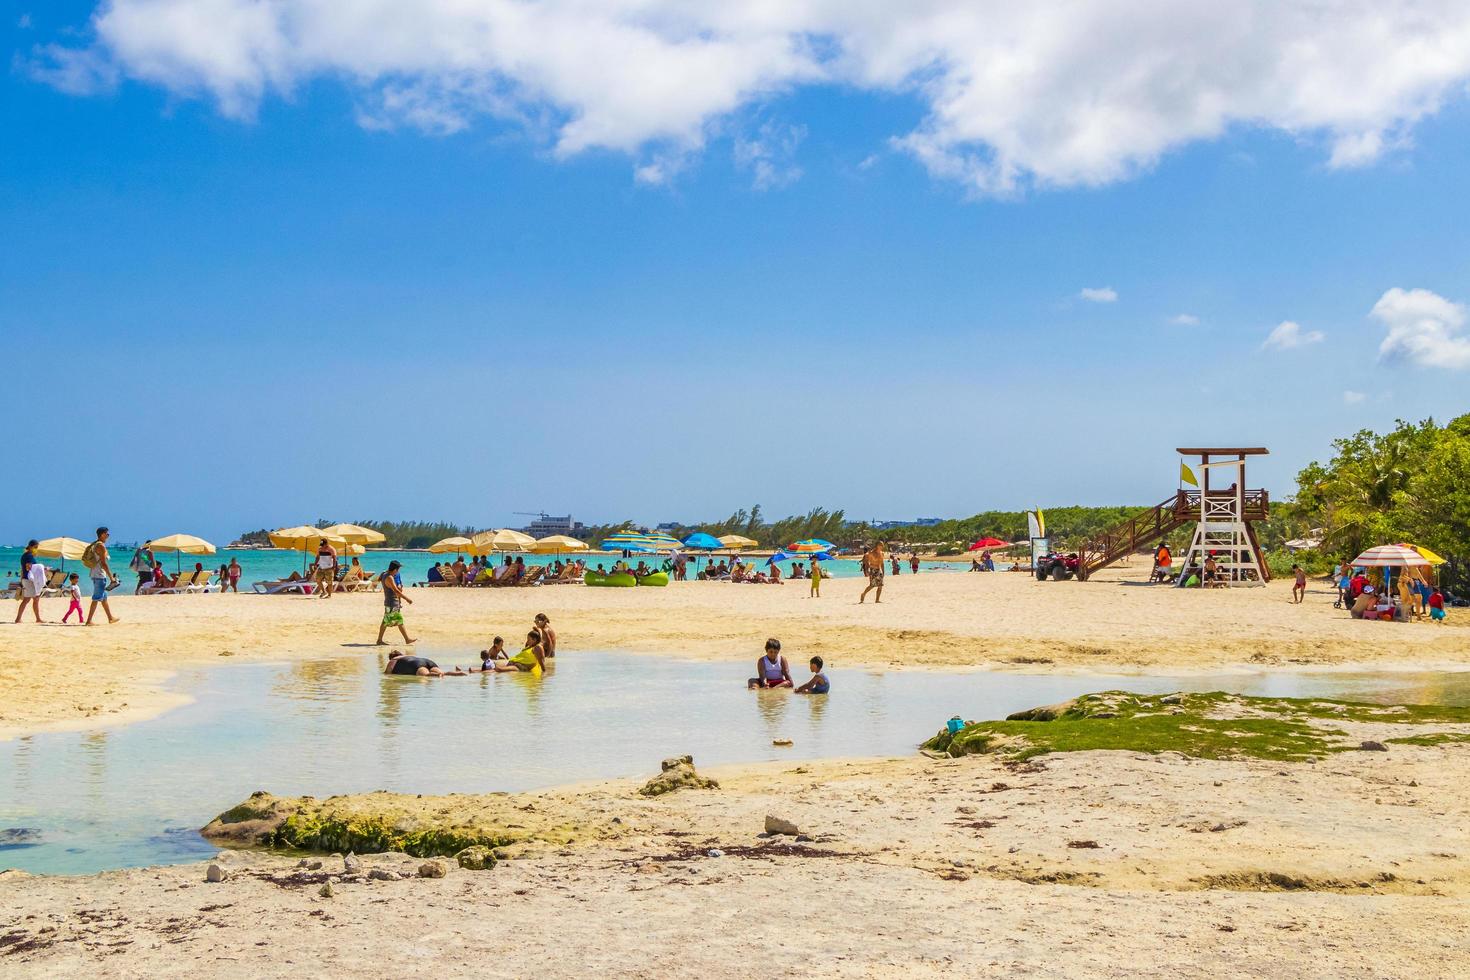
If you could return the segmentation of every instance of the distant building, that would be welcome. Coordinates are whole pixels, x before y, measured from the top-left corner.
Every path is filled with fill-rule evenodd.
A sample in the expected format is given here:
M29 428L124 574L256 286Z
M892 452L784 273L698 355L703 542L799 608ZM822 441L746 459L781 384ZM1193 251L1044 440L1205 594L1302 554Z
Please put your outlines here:
M524 529L526 533L538 539L557 534L575 537L585 529L585 525L581 522L574 521L570 515L562 516L554 516L542 515L534 520Z
M683 525L677 522L665 522L657 525L655 530L663 532L672 532L680 529Z
M870 521L869 525L875 529L883 530L907 527L930 527L938 525L944 519L927 517L905 520Z

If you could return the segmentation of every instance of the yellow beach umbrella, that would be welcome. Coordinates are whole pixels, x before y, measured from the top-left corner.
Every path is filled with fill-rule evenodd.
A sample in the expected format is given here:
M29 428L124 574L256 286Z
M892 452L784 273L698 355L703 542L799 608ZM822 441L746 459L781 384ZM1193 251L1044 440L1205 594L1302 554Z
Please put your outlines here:
M339 553L351 556L359 556L364 554L366 550L365 545L349 542L339 549Z
M452 536L440 540L429 546L428 551L435 554L472 552L473 546L470 539L462 536Z
M329 533L324 530L308 526L299 526L271 531L268 536L273 547L294 551L313 552L317 549L320 541L324 539L335 548L339 549L348 542L343 537Z
M723 547L730 549L739 549L755 547L759 544L756 540L737 534L732 534L719 537L718 539Z
M552 535L547 537L537 540L531 548L532 553L543 554L555 554L590 550L586 542L564 535Z
M63 560L80 560L88 544L80 540L68 537L56 537L40 541L35 551L36 556L50 558L59 558Z
M369 545L383 543L386 539L384 534L376 530L353 524L340 523L321 529L326 533L340 537L349 544Z
M1434 566L1446 564L1447 560L1437 554L1430 549L1414 544L1408 544L1407 547L1413 550L1423 557L1429 564Z
M473 547L481 554L487 554L491 552L529 552L534 546L537 540L521 532L508 529L497 529L481 532L471 539Z
M181 554L199 555L214 554L217 548L211 543L194 535L184 534L173 534L162 537L150 539L149 544L155 552L176 552L176 572L181 568Z

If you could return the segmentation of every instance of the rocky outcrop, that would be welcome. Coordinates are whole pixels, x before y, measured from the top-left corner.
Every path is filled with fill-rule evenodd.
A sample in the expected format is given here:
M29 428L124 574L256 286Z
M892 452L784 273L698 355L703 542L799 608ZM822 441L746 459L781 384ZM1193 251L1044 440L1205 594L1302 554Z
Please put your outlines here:
M663 760L661 773L646 783L638 792L645 797L655 797L682 789L717 789L718 785L717 781L699 775L693 765L692 756L686 755Z

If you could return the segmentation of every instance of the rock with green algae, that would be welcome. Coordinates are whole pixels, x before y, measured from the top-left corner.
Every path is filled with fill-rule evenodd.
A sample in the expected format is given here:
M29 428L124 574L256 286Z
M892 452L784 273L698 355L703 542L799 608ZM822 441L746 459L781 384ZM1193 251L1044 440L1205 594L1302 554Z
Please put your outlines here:
M258 846L322 852L380 853L394 850L416 857L452 856L470 847L497 848L520 840L524 835L498 833L473 826L431 823L384 805L380 812L361 805L359 799L340 797L322 802L309 797L280 798L258 791L247 801L219 815L200 831L204 837L212 842L236 846Z
M1193 757L1220 759L1245 758L1302 761L1356 748L1361 744L1335 726L1351 722L1417 725L1470 722L1470 709L1435 706L1392 706L1314 699L1251 697L1218 693L1143 695L1111 690L1012 714L1004 721L970 723L954 733L944 730L923 744L923 750L950 755L994 754L1014 760L1060 751L1115 750L1154 752L1176 751Z
M718 785L717 781L699 775L694 769L692 755L664 759L661 765L662 772L639 789L640 794L647 797L656 797L682 789L717 789Z
M466 848L454 856L459 866L464 869L477 871L494 869L498 859L490 848L478 845Z

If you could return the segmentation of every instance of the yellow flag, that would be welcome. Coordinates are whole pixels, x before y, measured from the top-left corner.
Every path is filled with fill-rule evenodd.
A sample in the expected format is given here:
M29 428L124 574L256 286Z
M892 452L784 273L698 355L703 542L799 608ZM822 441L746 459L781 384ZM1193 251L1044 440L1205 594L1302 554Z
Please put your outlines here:
M1036 513L1041 538L1046 536L1044 512L1039 507Z
M1195 476L1191 469L1182 460L1180 466L1180 480L1183 482L1195 487L1199 486Z

